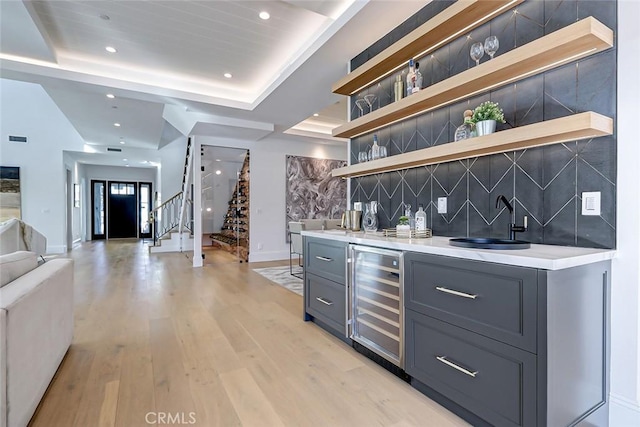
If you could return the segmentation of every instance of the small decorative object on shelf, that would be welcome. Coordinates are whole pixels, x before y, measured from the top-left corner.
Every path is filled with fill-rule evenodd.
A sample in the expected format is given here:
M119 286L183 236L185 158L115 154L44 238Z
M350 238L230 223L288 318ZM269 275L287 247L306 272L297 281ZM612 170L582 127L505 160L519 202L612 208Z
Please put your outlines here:
M374 94L368 94L364 96L364 99L367 104L369 107L369 112L372 112L372 110L374 103L377 98L378 97Z
M415 87L417 78L415 70L415 64L413 59L412 58L409 62L409 71L406 78L406 92L407 96L412 95L410 94L414 93L413 88Z
M407 237L407 238L411 236L411 229L409 221L409 217L405 216L401 216L398 220L398 224L396 226L396 236L394 237Z
M465 110L464 115L463 124L456 129L454 137L454 141L458 141L471 138L473 135L474 126L472 121L473 111L471 110Z
M396 77L394 85L394 101L398 101L402 99L403 98L405 93L404 88L404 83L402 80L402 75L398 74L400 75L396 75Z
M415 70L416 78L414 87L412 89L412 93L415 93L421 90L423 81L423 77L422 74L419 69L419 62L415 62Z
M367 104L365 100L366 99L361 98L356 100L355 103L358 108L360 112L360 116L358 117L362 117L364 114L364 108Z
M372 160L376 160L380 158L380 146L378 145L378 141L377 134L374 134L373 139L373 145L371 149L371 154Z
M474 109L472 119L471 119L474 124L478 136L488 135L495 132L496 122L505 123L503 111L498 105L500 104L489 101L487 101L482 103Z
M427 224L427 220L426 213L423 208L423 205L419 205L419 208L415 215L415 228L416 232L418 232L423 231L427 229L426 224Z
M383 229L383 233L384 237L401 238L432 238L432 230L428 228L424 230L414 230L410 229L407 231L401 230L403 231L398 231L396 227L391 229Z

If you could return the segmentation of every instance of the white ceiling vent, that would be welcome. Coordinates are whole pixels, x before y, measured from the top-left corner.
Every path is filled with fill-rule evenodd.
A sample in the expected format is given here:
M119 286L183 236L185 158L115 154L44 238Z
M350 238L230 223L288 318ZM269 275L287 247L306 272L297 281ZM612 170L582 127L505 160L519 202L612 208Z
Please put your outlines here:
M9 142L14 143L26 143L28 142L26 136L21 136L9 135L8 138L9 138Z

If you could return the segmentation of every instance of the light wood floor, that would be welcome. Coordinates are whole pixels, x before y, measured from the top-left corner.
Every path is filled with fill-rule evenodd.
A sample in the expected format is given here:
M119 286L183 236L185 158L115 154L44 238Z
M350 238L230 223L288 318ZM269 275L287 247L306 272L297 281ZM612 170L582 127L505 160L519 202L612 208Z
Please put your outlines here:
M147 426L158 421L157 425L236 426L461 426L467 424L374 363L311 323L302 321L302 298L253 272L252 268L269 264L240 264L226 252L208 251L205 268L193 269L189 258L183 254L148 255L146 245L130 241L85 243L70 254L75 260L75 331L72 346L31 422L31 426Z

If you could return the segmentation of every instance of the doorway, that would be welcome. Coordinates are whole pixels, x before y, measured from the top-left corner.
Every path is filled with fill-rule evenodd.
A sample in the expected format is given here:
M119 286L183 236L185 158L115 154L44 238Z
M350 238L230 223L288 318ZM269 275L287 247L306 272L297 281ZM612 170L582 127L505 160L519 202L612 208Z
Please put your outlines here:
M128 182L117 182L109 181L108 190L108 195L107 234L108 238L137 238L138 234L137 187L136 183Z

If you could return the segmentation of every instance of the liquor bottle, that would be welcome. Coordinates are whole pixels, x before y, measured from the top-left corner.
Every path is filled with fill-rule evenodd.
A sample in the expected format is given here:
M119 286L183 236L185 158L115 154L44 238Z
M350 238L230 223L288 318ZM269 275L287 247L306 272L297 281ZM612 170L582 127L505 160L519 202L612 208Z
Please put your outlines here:
M402 76L400 75L396 75L396 77L394 85L394 101L398 101L404 97L405 92L404 87L404 83L402 80Z
M407 96L411 95L413 92L413 87L415 86L416 76L415 70L414 61L412 58L409 62L409 71L406 78L406 92Z
M415 227L416 231L425 231L426 229L426 213L423 209L423 205L419 205L419 208L415 216Z
M421 90L423 81L423 77L419 69L419 62L415 62L415 72L416 78L414 87L412 89L412 93L415 93Z
M409 220L410 229L415 229L415 219L412 214L411 209L411 205L407 204L406 206L405 204L405 216L410 219Z
M454 141L458 141L470 138L472 137L473 127L471 120L473 113L471 110L465 110L463 124L456 129L454 136Z
M380 146L378 145L378 141L377 134L374 134L373 141L373 145L371 149L372 156L372 160L376 160L380 158Z

